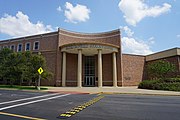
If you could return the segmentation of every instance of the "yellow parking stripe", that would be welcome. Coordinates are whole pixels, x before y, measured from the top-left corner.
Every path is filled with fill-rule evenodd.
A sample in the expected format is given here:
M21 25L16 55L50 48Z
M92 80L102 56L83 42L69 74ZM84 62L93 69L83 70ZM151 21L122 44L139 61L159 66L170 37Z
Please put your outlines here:
M4 115L9 116L21 118L32 120L45 120L47 119L37 118L26 116L14 114L2 112L0 112L0 115Z

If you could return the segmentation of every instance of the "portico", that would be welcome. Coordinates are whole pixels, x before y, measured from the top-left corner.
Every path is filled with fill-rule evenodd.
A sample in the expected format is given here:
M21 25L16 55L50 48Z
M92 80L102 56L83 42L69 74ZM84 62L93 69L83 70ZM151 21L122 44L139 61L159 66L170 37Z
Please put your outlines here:
M77 55L77 87L88 86L95 86L95 81L97 80L98 85L96 86L101 87L103 86L103 64L102 66L103 60L103 55L106 54L111 54L112 58L112 75L113 87L117 87L117 60L116 55L118 51L118 49L117 47L103 44L97 44L87 43L85 44L72 44L64 46L63 45L61 49L62 55L62 86L64 87L66 86L67 74L66 75L67 67L66 69L67 64L67 60L66 57L68 53ZM97 56L97 77L95 77L96 66L95 65L95 56ZM82 60L83 56L85 57L84 61ZM68 64L72 64L70 63L68 63Z

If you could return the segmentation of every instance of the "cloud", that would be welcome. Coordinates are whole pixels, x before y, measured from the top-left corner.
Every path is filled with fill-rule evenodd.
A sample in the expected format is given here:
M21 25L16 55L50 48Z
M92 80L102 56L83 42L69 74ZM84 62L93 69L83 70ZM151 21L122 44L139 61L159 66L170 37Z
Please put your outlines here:
M137 41L136 39L127 37L122 37L122 40L123 52L133 54L145 55L153 53L152 52L150 49L149 45L142 41Z
M128 37L130 37L135 33L127 26L123 26L125 27L121 26L120 25L120 29L126 33Z
M134 33L128 26L124 26L123 28L122 26L120 27L122 31L123 32L125 33L124 37L121 38L122 43L122 47L123 53L136 54L141 55L145 55L153 53L151 49L150 48L150 44L151 46L154 42L154 37L150 37L146 42L141 40L141 41L136 39L136 38L133 37Z
M179 34L175 36L178 38L180 38L180 34Z
M148 43L153 44L155 43L154 39L156 39L154 37L150 37L148 40Z
M38 22L34 24L30 21L28 16L24 14L20 11L18 11L16 15L17 16L13 16L6 14L3 16L5 17L1 17L0 20L0 33L8 34L8 35L16 37L28 35L33 35L33 34L49 32L53 30L51 26L52 25L47 25L45 26L42 22L38 21Z
M171 5L167 3L165 3L161 6L154 6L152 7L148 6L145 2L145 0L121 0L118 5L119 9L123 12L124 16L125 19L128 24L131 25L136 26L136 24L146 17L156 17L160 15L169 11L170 11Z
M60 6L56 9L58 12L61 12L62 10Z
M65 13L66 20L64 21L74 23L83 22L87 21L90 17L89 18L90 11L91 13L90 9L87 8L87 6L77 4L77 5L73 7L73 5L71 3L67 2L66 1L65 8L66 8Z

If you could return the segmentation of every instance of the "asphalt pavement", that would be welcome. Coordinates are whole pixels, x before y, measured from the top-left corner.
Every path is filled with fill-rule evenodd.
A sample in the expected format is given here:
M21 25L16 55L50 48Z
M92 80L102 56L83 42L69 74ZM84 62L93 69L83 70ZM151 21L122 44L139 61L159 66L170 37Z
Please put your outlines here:
M104 94L103 95L95 94L82 94L60 93L36 92L31 92L15 90L0 90L0 120L59 120L63 119L72 120L179 120L180 116L180 96L169 96L137 95L129 94L131 95L125 94L127 95L119 94L112 94L108 95ZM77 112L69 117L62 117L61 115L70 111L74 110L77 106L81 106L81 109Z

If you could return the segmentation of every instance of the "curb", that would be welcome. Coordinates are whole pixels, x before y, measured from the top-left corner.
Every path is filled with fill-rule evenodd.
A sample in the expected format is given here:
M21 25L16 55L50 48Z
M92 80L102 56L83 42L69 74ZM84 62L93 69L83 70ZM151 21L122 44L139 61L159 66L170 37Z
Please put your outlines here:
M108 95L115 94L123 94L136 95L146 95L159 96L180 96L180 93L179 95L177 94L158 94L154 93L150 94L146 93L127 93L129 92L125 93L111 92L101 92L97 94L108 94L106 95L110 94Z
M44 90L26 90L13 88L0 88L0 90L10 90L19 91L32 92L43 92L43 93L48 91Z

